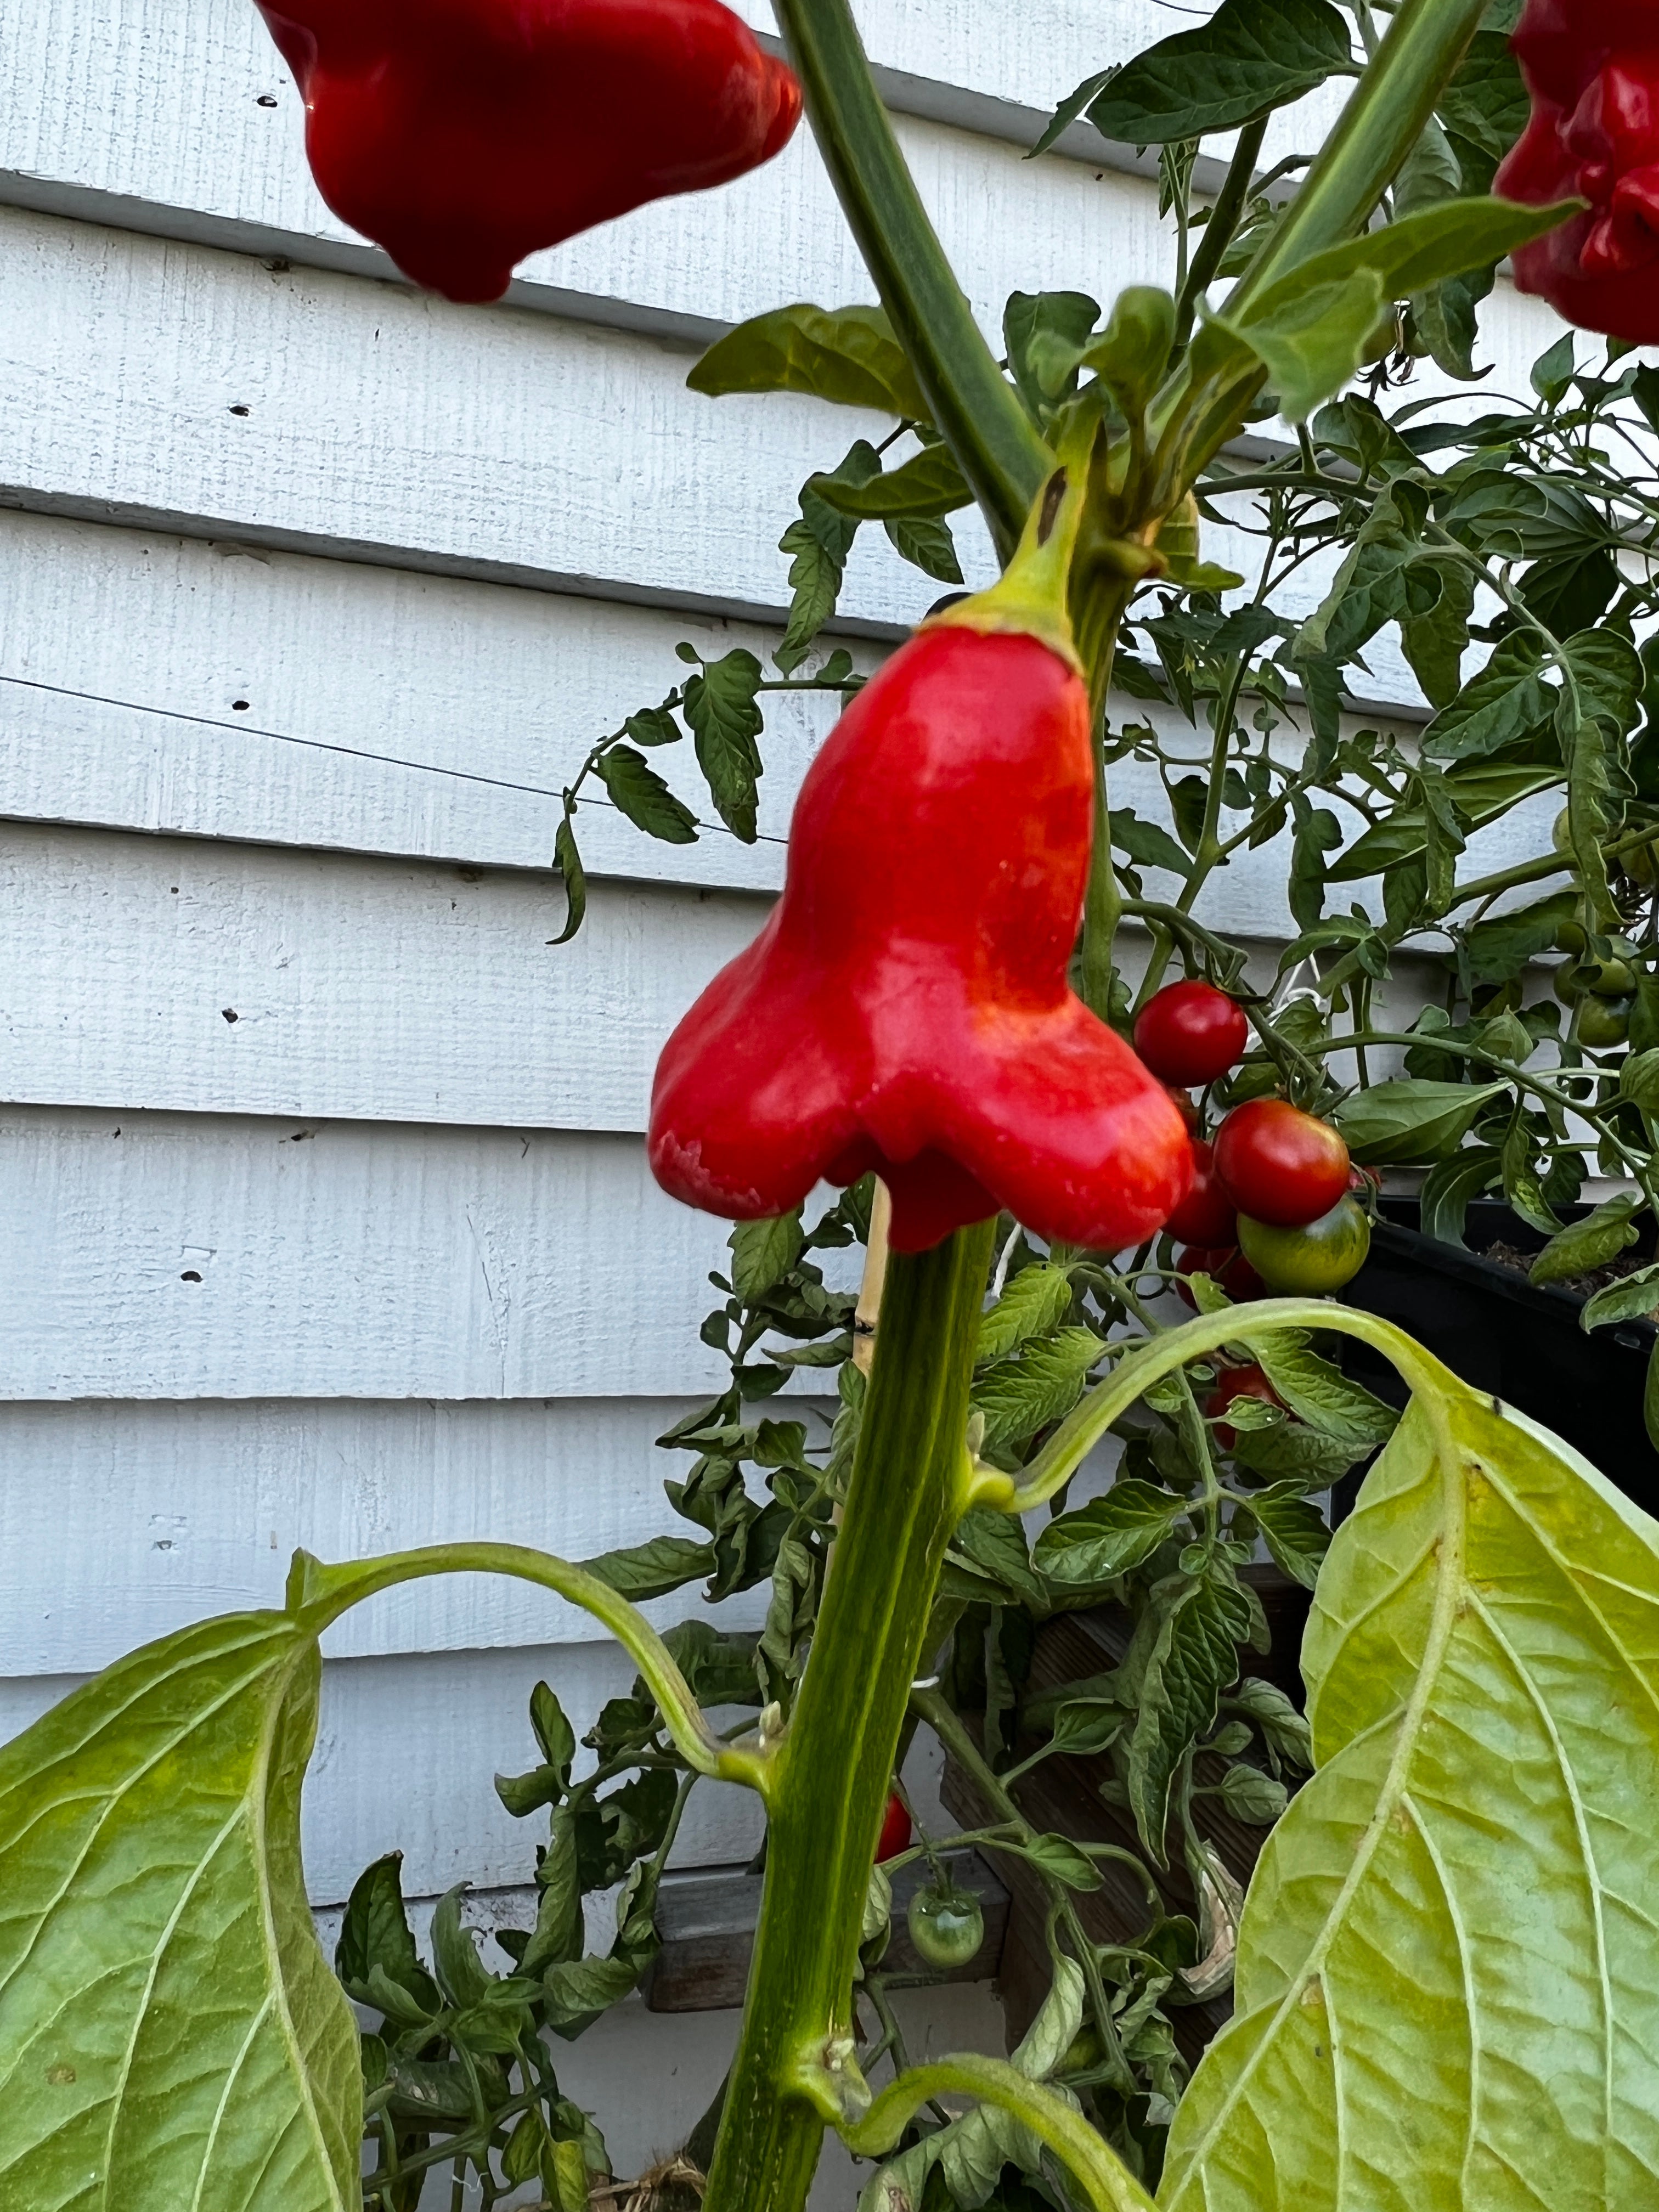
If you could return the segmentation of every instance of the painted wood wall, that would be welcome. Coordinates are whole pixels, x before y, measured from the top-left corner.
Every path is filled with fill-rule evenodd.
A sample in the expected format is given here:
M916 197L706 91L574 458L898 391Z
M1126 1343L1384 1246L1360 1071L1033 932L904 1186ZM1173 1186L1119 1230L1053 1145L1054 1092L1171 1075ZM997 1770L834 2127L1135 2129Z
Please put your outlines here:
M562 901L548 866L558 792L594 738L675 682L674 641L770 650L787 597L777 539L803 477L878 424L802 398L702 401L683 381L698 347L733 319L799 297L835 305L872 295L807 135L756 178L643 213L532 261L502 306L465 310L416 294L322 207L304 170L297 94L247 0L28 0L0 15L0 1735L126 1647L210 1610L272 1601L296 1543L331 1556L486 1533L582 1555L665 1525L656 1435L716 1378L696 1332L723 1232L655 1193L640 1143L655 1049L701 983L757 929L777 883L791 796L826 723L815 708L773 714L759 842L652 846L599 805L581 817L593 904L579 943L551 950ZM401 1844L412 1891L523 1881L533 1838L499 1809L489 1778L526 1759L526 1695L542 1672L585 1714L629 1672L572 1611L505 1587L458 1581L380 1600L336 1632L306 1839L315 1901L336 1904L368 1858ZM863 0L859 11L923 191L987 327L1016 286L1115 289L1167 273L1147 165L1074 131L1060 158L1022 161L1048 108L1084 76L1170 27L1155 0ZM851 563L840 629L873 655L922 612L935 589L868 532ZM1226 884L1218 911L1262 937L1282 925L1282 872L1266 856ZM687 1861L744 1856L754 1825L736 1795L706 1791ZM1539 313L1501 290L1492 342L1513 375L1547 336ZM988 573L983 533L965 527L968 567Z

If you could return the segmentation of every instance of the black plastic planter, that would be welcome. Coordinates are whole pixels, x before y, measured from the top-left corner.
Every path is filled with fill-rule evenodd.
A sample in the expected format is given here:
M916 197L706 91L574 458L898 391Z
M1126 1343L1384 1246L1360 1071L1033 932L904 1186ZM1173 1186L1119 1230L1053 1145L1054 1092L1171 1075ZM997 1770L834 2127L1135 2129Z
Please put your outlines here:
M1534 1288L1522 1275L1480 1256L1494 1242L1533 1254L1547 1240L1502 1204L1479 1200L1468 1207L1467 1251L1421 1235L1416 1201L1386 1198L1367 1265L1343 1293L1346 1302L1395 1322L1416 1337L1463 1379L1553 1429L1644 1510L1659 1514L1659 1456L1647 1437L1643 1409L1647 1367L1657 1331L1652 1322L1632 1322L1585 1334L1579 1324L1583 1298L1558 1287ZM1405 1396L1395 1371L1364 1346L1351 1343L1347 1364L1356 1378L1396 1404Z

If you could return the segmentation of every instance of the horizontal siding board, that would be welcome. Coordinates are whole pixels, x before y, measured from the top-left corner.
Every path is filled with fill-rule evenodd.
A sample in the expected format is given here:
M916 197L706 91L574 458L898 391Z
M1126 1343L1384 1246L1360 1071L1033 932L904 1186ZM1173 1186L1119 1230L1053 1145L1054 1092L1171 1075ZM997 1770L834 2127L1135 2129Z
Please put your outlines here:
M21 1103L570 1130L642 1131L656 1056L672 1028L711 976L750 940L768 910L762 899L736 892L596 883L587 923L572 945L551 945L564 914L562 889L551 875L13 823L0 829L0 1095ZM1265 941L1287 933L1285 842L1281 837L1212 875L1196 910L1240 937ZM1546 832L1551 801L1536 800L1471 842L1470 868L1506 866ZM1127 763L1114 775L1114 799L1152 816L1165 811L1155 769ZM1175 879L1149 871L1152 895L1169 892Z
M0 1407L0 1675L55 1674L110 1664L122 1651L211 1614L279 1604L289 1560L297 1548L332 1562L440 1543L483 1540L523 1544L577 1561L666 1533L696 1539L702 1533L672 1512L661 1486L689 1470L689 1455L658 1449L653 1440L701 1401L695 1399L549 1400L495 1404L284 1400L246 1403L104 1402ZM544 1591L501 1577L438 1577L384 1594L347 1614L325 1639L330 1656L354 1657L605 1640L587 1615ZM696 1585L644 1608L660 1627L698 1609ZM714 1615L725 1627L758 1626L765 1597L749 1594ZM834 1403L791 1400L790 1413L825 1436ZM49 1547L32 1540L50 1526Z
M766 906L742 895L595 885L589 922L571 945L550 945L562 921L563 896L551 876L271 851L247 846L73 832L15 823L0 829L0 1093L12 1101L593 1130L643 1130L654 1060L669 1031L708 981L759 928Z
M622 1137L13 1109L0 1111L0 1394L9 1400L250 1398L486 1399L696 1396L720 1384L725 1370L696 1335L713 1299L705 1275L726 1258L726 1225L670 1201L650 1180L639 1139Z
M853 436L882 432L882 420L794 395L740 396L711 403L684 388L684 356L614 331L513 312L488 315L322 270L270 272L246 258L0 209L0 504L416 569L759 620L775 619L787 598L786 564L775 543L807 474L834 463ZM854 550L841 605L843 623L886 637L920 617L938 589L867 531ZM957 519L964 568L981 580L991 569L983 526L969 514ZM1495 329L1516 312L1511 293L1492 320Z
M489 866L546 867L561 811L559 798L595 740L677 686L686 672L673 647L686 637L711 659L739 646L765 658L778 631L694 622L672 612L0 510L0 814L25 818L448 860ZM696 844L670 847L642 836L600 799L585 796L579 833L589 872L769 891L781 884L781 840L801 774L838 708L833 696L768 696L758 843L744 846L715 819L687 744L653 757L706 823Z
M511 311L486 316L404 290L319 271L271 272L246 258L0 209L0 503L209 535L611 598L766 618L787 600L786 568L774 543L808 473L836 462L849 440L891 428L883 418L786 393L708 400L684 389L685 356L627 335ZM866 532L848 566L844 615L880 624L914 622L938 588ZM967 562L989 573L988 543L976 520L959 532Z

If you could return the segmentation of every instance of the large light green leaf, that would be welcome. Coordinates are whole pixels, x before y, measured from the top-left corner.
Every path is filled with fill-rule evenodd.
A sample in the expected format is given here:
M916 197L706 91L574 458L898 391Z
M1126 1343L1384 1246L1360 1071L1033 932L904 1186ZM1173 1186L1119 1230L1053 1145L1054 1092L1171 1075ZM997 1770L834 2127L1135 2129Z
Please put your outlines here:
M1159 2204L1173 2212L1650 2212L1659 2194L1659 1528L1555 1437L1424 1364L1417 1397L1336 1539L1322 1575L1304 1652L1317 1770L1267 1844L1239 1934L1237 2017L1205 2059L1176 2117Z
M319 1663L314 1632L287 1613L224 1617L147 1647L76 1692L0 1753L0 2205L23 2212L341 2212L357 2206L362 2098L356 2033L349 2007L320 1952L307 1905L299 1847L299 1788L314 1735Z
M300 1553L289 1578L289 1611L223 1616L144 1647L82 1687L0 1752L0 2212L357 2212L363 2111L357 2038L349 2006L319 1948L307 1903L300 1850L299 1794L315 1734L320 1631L354 1602L429 1574L471 1571L513 1575L584 1607L611 1630L639 1666L683 1753L698 1771L753 1781L754 1754L713 1736L665 1641L599 1575L525 1547L472 1542L329 1566ZM562 1744L548 1714L544 1749Z

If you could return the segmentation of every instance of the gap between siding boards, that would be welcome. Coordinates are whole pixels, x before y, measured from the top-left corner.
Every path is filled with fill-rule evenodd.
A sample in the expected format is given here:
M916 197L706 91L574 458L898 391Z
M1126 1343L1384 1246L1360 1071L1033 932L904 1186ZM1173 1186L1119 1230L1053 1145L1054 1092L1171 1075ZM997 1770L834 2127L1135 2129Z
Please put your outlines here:
M32 487L0 483L0 507L230 545L244 544L315 558L503 585L552 594L678 613L706 620L744 623L783 632L789 611L775 604L642 585L622 578L599 577L271 526L128 502L40 491ZM913 633L906 625L837 614L824 625L821 635L898 646ZM1420 702L1359 698L1345 693L1343 707L1351 713L1418 724L1430 720L1430 710ZM1232 458L1257 461L1276 457L1280 450L1272 440L1245 437L1223 449ZM132 702L134 708L157 712L153 702ZM1289 697L1298 703L1301 687L1291 684Z
M407 281L386 253L372 245L325 238L13 170L0 169L0 204L185 242L405 285ZM874 78L889 111L1029 149L1049 123L1048 113L986 94L877 65ZM732 327L724 322L515 278L501 303L650 337L674 348L701 353ZM1079 164L1156 181L1158 156L1109 141L1080 122L1064 131L1049 152ZM1194 182L1200 195L1214 196L1227 175L1224 161L1202 155L1194 167ZM782 40L763 33L762 46L781 56ZM1273 195L1282 198L1291 189L1287 179Z

